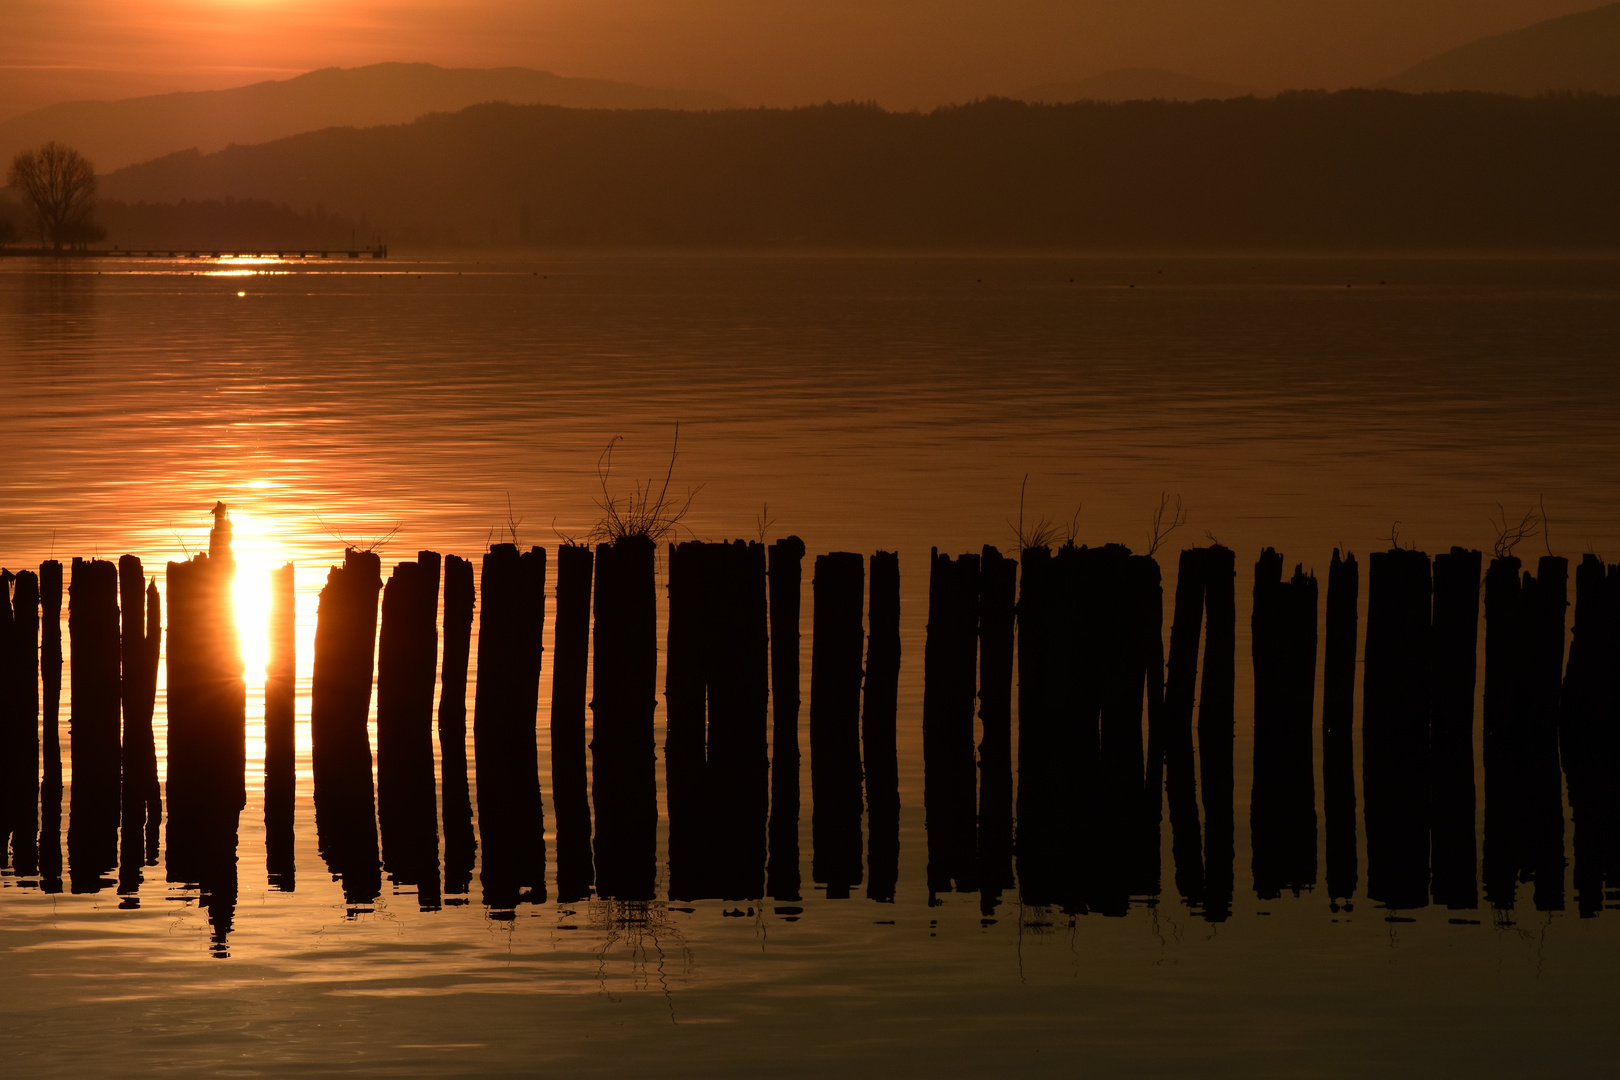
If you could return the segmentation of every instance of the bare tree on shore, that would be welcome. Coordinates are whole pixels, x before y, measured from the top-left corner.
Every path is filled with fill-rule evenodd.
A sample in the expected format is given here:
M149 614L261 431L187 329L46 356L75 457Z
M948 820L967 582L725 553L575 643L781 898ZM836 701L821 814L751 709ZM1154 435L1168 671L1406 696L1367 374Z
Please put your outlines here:
M93 165L77 151L51 140L35 150L23 151L14 158L7 175L7 185L19 188L32 208L40 241L58 251L66 247L81 247L105 234L91 219L97 187L97 179Z

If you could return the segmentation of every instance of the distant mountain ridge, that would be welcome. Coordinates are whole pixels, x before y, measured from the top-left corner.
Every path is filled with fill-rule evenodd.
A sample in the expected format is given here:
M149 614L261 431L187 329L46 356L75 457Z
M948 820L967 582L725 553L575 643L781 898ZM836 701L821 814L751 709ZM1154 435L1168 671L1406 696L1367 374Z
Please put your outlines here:
M81 150L102 173L193 147L206 154L232 144L254 144L329 127L365 127L408 122L430 112L453 112L484 101L556 105L578 108L707 110L733 107L726 98L705 92L658 89L611 81L565 77L526 68L448 69L425 63L384 63L349 69L320 69L291 79L262 82L226 90L183 92L106 102L83 101L55 104L0 122L0 161L8 161L18 151L54 138Z
M1523 29L1474 41L1426 60L1379 83L1378 87L1413 93L1445 91L1474 91L1531 95L1544 92L1575 91L1620 94L1620 2L1586 11L1540 22Z
M1110 102L1138 100L1192 101L1214 99L1220 100L1245 96L1254 92L1248 88L1189 76L1157 68L1123 68L1109 71L1077 81L1037 85L1013 95L1015 99L1036 103L1067 103L1088 100Z

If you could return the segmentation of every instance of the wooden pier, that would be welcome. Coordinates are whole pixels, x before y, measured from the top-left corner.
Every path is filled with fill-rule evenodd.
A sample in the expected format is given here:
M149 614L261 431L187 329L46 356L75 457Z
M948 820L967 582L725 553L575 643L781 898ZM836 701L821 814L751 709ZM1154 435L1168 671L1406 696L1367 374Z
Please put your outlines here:
M355 248L229 248L225 247L203 248L122 248L55 251L41 248L0 248L0 256L9 256L114 259L274 259L281 260L386 258L388 254L387 244Z

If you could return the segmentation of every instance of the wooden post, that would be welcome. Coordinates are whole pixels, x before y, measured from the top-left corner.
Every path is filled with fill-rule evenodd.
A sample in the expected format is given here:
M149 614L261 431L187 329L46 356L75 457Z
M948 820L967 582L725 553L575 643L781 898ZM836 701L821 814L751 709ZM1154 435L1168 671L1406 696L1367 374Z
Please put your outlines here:
M1235 555L1230 549L1214 544L1204 552L1205 605L1208 622L1198 720L1199 756L1205 826L1205 917L1211 921L1222 921L1229 916L1233 890L1234 832L1233 781L1233 748L1235 733Z
M593 690L593 807L596 824L594 851L598 894L629 901L652 898L656 871L657 800L654 725L657 655L653 541L639 535L597 545L596 560Z
M899 828L900 804L897 748L898 688L901 660L900 617L900 577L898 553L879 551L870 557L866 675L863 696L862 736L868 820L868 898L881 902L894 902L899 872Z
M1165 685L1163 737L1167 801L1172 830L1172 846L1176 887L1188 907L1202 906L1204 893L1203 859L1193 735L1193 716L1196 693L1198 656L1203 624L1205 549L1193 548L1180 553Z
M552 775L557 836L557 882L560 902L574 902L588 896L594 881L591 848L591 817L588 791L585 718L590 625L590 606L593 557L590 547L566 543L558 549L551 719Z
M708 656L714 647L709 606L718 599L712 579L714 555L710 544L687 542L668 546L668 585L669 609L666 652L666 726L665 761L668 826L669 890L670 899L687 900L714 896L712 864L716 855L710 817L710 790L706 770L708 737L706 668Z
M545 603L546 551L537 546L522 554L514 544L497 544L484 556L480 590L483 596L478 651L478 679L475 693L474 728L479 828L483 854L481 878L490 907L511 907L529 889L528 899L545 900L545 850L543 812L538 780L537 717Z
M11 865L20 877L38 873L38 807L40 787L38 770L40 706L39 697L39 669L40 591L38 574L23 570L14 576L5 571L13 592L8 598L5 583L0 581L0 612L4 617L0 633L0 727L0 837L0 866Z
M1453 909L1470 909L1478 906L1475 781L1474 776L1474 704L1482 553L1455 547L1435 557L1431 667L1431 706L1432 888L1434 901Z
M769 787L769 768L766 726L769 694L765 548L761 543L711 544L713 590L708 607L714 614L709 655L709 709L707 775L710 780L710 824L717 857L711 860L720 897L747 901L763 896Z
M1146 665L1138 635L1133 589L1132 553L1121 544L1084 549L1089 565L1081 616L1084 636L1083 655L1091 669L1098 712L1098 736L1094 790L1096 796L1089 811L1093 873L1086 902L1092 910L1121 917L1128 911L1131 893L1142 864L1141 795L1144 775L1143 714Z
M421 551L416 561L399 564L384 587L378 656L377 755L378 813L383 866L397 883L416 886L422 910L436 910L440 905L437 814L433 748L434 676L438 658L437 620L441 559L437 552Z
M58 560L46 560L40 568L41 622L40 670L42 687L41 743L40 834L38 849L42 891L60 893L62 868L60 825L63 788L60 747L60 694L63 659L61 636L61 610L64 591L62 565Z
M1354 766L1354 696L1359 593L1359 569L1353 553L1344 555L1335 547L1329 571L1323 673L1323 772L1327 882L1330 903L1352 898L1359 885L1356 814L1356 784Z
M845 898L862 877L861 831L862 787L859 731L864 560L858 553L836 552L815 558L810 723L812 770L812 879L826 884L828 898Z
M931 550L930 601L925 652L925 683L923 708L924 796L928 853L927 881L930 894L953 891L977 891L976 765L974 752L973 725L976 682L979 586L979 556L943 557L936 548Z
M993 909L1003 890L1014 887L1013 852L1012 690L1017 589L1017 562L1001 555L995 547L985 545L981 554L979 613L979 713L982 737L979 744L978 875L986 912Z
M789 901L800 899L801 881L799 863L800 773L799 725L800 699L800 621L803 543L796 535L771 543L768 558L772 707L771 803L768 830L767 893L775 899Z
M1281 579L1283 557L1268 546L1256 562L1251 621L1251 633L1254 680L1253 785L1251 793L1251 822L1254 888L1260 900L1276 898L1282 889L1283 799L1283 760L1282 703L1287 695L1282 653L1286 643L1287 590Z
M1561 758L1568 785L1574 828L1574 877L1578 908L1583 918L1599 914L1604 902L1605 854L1608 847L1606 811L1609 728L1616 712L1615 613L1610 606L1607 569L1598 555L1586 553L1576 571L1576 604L1559 731Z
M1061 785L1075 781L1065 777L1057 746L1064 721L1060 692L1060 671L1065 661L1056 640L1060 614L1056 563L1048 547L1022 550L1017 623L1019 737L1015 851L1018 885L1023 903L1041 906L1055 902L1061 892L1064 861L1060 850L1061 838L1074 823L1060 819Z
M1520 724L1516 715L1524 698L1523 623L1519 559L1510 555L1494 558L1487 569L1484 588L1484 608L1486 631L1483 707L1484 805L1484 846L1482 868L1485 899L1494 909L1510 910L1515 906L1522 836L1524 789Z
M1284 765L1285 855L1283 884L1298 894L1301 889L1314 887L1317 881L1317 826L1315 781L1314 724L1318 631L1319 593L1317 580L1298 563L1289 582L1286 615L1286 638L1282 652L1286 670L1288 694L1283 704Z
M1129 602L1131 671L1130 685L1142 685L1146 703L1147 727L1142 775L1138 836L1133 845L1133 866L1130 889L1133 896L1155 897L1160 893L1161 841L1165 790L1165 709L1166 661L1163 634L1163 586L1161 569L1153 555L1132 556L1129 567Z
M460 896L468 892L476 851L466 756L466 694L472 623L476 597L472 564L452 554L446 558L444 577L444 643L438 723L445 853L444 866L444 887L446 894Z
M1363 768L1368 860L1368 898L1394 908L1425 907L1429 897L1429 682L1431 573L1429 559L1424 552L1395 548L1371 555L1364 693Z
M154 581L149 588L140 559L126 554L118 562L121 617L121 694L123 714L122 778L121 879L132 886L140 884L140 866L157 861L157 837L161 820L161 802L153 728L156 689L161 647L161 607Z
M296 789L296 642L294 565L289 563L270 572L270 603L267 633L268 652L265 677L265 736L264 815L266 834L266 860L270 886L283 891L294 891L296 876L294 821Z
M120 803L120 685L117 566L109 561L73 559L70 587L69 629L72 654L70 740L73 779L68 836L68 859L74 892L98 890L102 873L117 865Z
M1568 566L1565 558L1550 555L1540 557L1535 578L1526 575L1523 587L1525 626L1525 702L1520 714L1526 724L1524 754L1527 805L1525 823L1526 848L1520 862L1520 880L1534 880L1534 905L1539 912L1564 909L1564 812L1562 778L1558 754L1558 731L1568 600Z
M319 599L312 674L311 720L315 810L320 851L331 873L342 879L346 902L354 907L374 902L381 888L371 755L367 726L372 692L379 592L382 587L379 558L374 552L346 549L343 567L332 567Z

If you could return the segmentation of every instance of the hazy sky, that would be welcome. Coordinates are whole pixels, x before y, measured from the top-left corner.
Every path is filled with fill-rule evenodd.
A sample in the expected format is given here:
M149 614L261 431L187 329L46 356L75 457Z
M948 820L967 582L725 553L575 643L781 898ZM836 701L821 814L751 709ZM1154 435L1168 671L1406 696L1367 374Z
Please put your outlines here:
M232 86L326 66L352 66L386 60L422 60L453 66L522 65L575 75L717 91L745 104L789 104L824 100L874 99L893 107L931 106L1129 66L1152 66L1261 89L1344 86L1376 80L1436 52L1478 37L1595 6L1594 0L405 0L0 0L0 117L53 101Z

